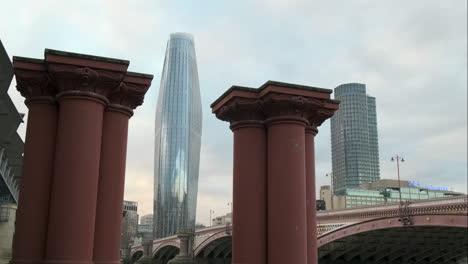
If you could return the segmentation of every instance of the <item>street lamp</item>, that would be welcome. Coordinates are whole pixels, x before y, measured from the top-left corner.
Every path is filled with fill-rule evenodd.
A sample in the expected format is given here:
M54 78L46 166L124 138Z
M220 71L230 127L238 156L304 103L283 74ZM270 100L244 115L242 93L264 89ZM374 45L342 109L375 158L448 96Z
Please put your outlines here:
M211 209L210 210L210 228L212 225L212 215L213 215L215 211Z
M403 158L397 155L398 156L392 157L391 156L391 160L393 163L396 159L397 167L398 184L399 188L399 196L400 206L402 203L401 186L400 177L399 164L400 160L402 162L406 161Z
M330 177L330 189L331 195L333 195L334 189L334 177L333 172L329 172L331 173L328 173L324 176L329 177Z
M399 184L399 199L400 201L399 206L400 216L399 221L403 223L405 225L411 225L412 223L411 218L410 218L408 209L409 203L405 201L405 208L403 208L403 205L401 191L400 173L399 170L399 162L405 162L404 158L401 157L397 155L397 156L391 158L392 162L396 160L397 164L398 186Z
M227 205L230 206L231 213L231 217L232 217L233 211L233 203L232 202L228 202Z

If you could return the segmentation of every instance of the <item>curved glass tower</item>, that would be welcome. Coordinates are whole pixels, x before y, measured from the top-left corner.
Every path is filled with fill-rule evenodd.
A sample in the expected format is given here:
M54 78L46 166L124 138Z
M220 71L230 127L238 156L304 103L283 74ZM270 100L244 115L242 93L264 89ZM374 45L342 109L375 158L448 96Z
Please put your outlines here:
M159 238L174 235L179 229L193 229L195 225L199 169L199 159L201 143L202 119L201 101L194 43L193 37L189 34L183 33L175 33L170 35L167 47L156 112L155 131L154 196L154 207L153 238Z

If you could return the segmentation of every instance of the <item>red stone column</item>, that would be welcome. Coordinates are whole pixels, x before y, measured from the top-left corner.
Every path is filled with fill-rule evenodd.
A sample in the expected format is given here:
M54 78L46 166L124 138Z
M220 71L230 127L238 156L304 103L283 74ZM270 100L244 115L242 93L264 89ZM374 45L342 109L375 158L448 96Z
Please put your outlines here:
M103 119L103 113L106 102L105 98L101 98L97 94L77 95L66 92L59 95L58 99L60 104L59 122L58 126L54 176L50 206L50 215L46 256L46 263L92 263L96 206L101 146L101 139Z
M267 264L267 231L266 210L267 206L266 155L266 130L263 122L264 116L261 110L261 102L253 98L235 98L230 102L214 110L218 118L231 122L231 129L234 135L233 158L233 214L232 247L232 264Z
M96 213L104 110L108 102L107 96L118 87L128 66L128 61L123 61L92 56L54 51L46 50L46 60L48 64L48 70L56 82L60 93L56 96L59 103L59 111L54 170L54 175L50 205L46 255L46 263L59 263L78 264L93 263L93 255Z
M234 122L231 126L234 136L234 153L233 176L233 211L232 260L232 264L266 264L266 200L267 196L266 191L266 135L264 126L261 121L253 120Z
M57 121L57 106L54 96L54 91L45 71L44 61L14 57L13 62L17 83L17 88L26 99L25 103L29 107L24 154L23 171L18 208L16 214L15 231L13 247L13 254L11 262L15 264L24 263L38 263L42 261L44 256L48 217L50 188L53 171L53 166L55 147L55 140Z
M238 86L233 86L211 105L213 111L219 119L232 122L235 116L235 121L244 120L263 120L267 128L266 134L267 140L267 176L266 180L267 190L267 233L263 239L267 241L267 264L282 264L286 263L303 264L308 263L308 249L315 246L314 236L308 236L308 232L314 231L308 228L307 212L315 209L315 202L310 199L307 207L307 197L314 197L313 168L314 163L308 164L310 158L313 163L313 141L305 131L308 126L318 127L322 122L331 116L338 107L338 102L330 99L331 90L301 85L269 81L257 89ZM242 147L242 154L236 154L236 146L241 145L235 142L234 148L234 187L234 197L246 195L246 189L249 193L254 189L244 183L252 181L241 178L247 173L251 178L258 177L259 173L251 173L259 166L263 166L262 159L257 159L254 155L248 156L252 148ZM254 223L262 221L260 215L254 214L236 215L248 208L249 203L244 200L240 203L234 200L234 231L238 223ZM250 246L252 237L233 233L233 245L239 236L239 247L245 245ZM255 133L248 132L242 136L242 141L247 142L256 149L258 144ZM246 111L246 101L254 102L258 106ZM247 255L248 259L241 259L247 263L257 263L254 256ZM243 173L239 175L243 184L236 184L237 175L236 168ZM251 202L258 196L247 195ZM247 118L249 114L256 115L257 119ZM235 162L238 156L243 162ZM236 252L232 251L234 260Z
M307 264L318 264L317 245L317 232L316 209L316 198L315 171L315 153L314 138L318 131L316 128L308 126L305 131L305 142L306 150L305 148L306 162L306 191L307 225Z
M111 263L120 263L120 257L119 253L121 237L120 233L125 177L125 168L128 126L128 122L132 112L110 106L106 111L104 117L101 157L98 199L96 214L96 222L94 238L94 263L98 264Z
M98 200L96 214L96 222L94 238L94 264L116 264L120 262L121 223L123 206L127 142L128 128L128 122L133 113L134 109L143 102L143 98L151 82L152 78L140 78L127 76L127 79L133 79L134 82L124 82L120 85L119 90L113 93L110 97L110 104L104 113L101 154L100 171L98 193Z
M307 120L299 117L289 116L281 116L268 119L266 122L268 129L268 202L268 263L273 264L296 263L306 263L307 259L307 237L306 214L306 178L305 155L305 128L308 124Z

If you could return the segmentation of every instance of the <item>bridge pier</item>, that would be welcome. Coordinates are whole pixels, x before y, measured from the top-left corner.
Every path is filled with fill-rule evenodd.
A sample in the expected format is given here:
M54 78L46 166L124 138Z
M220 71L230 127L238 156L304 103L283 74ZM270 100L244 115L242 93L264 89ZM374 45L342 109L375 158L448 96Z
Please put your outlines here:
M189 253L189 243L191 243L191 237L193 237L193 233L178 233L177 236L180 242L180 248L179 253L174 259L170 260L167 264L194 264L193 256Z
M22 188L20 198L12 263L62 263L75 264L98 263L103 264L120 263L120 226L122 207L128 120L135 108L143 102L143 98L151 82L152 76L127 72L129 61L45 49L45 60L14 57L13 63L20 92L27 98L26 102L30 110L25 147L25 158ZM64 239L65 235L71 239Z
M272 264L295 263L300 264L317 263L317 255L308 251L316 251L316 227L307 228L314 221L315 209L315 182L313 140L314 134L306 135L306 127L310 126L315 130L338 109L338 102L330 99L331 90L269 81L257 89L233 86L210 106L219 119L231 122L231 128L234 132L234 169L233 248L232 257L233 263ZM242 230L250 230L251 224L262 227L261 231L242 233ZM254 207L262 209L252 214L248 214ZM266 180L263 180L263 169L267 168ZM260 248L253 241L260 241ZM265 225L267 229L267 233L262 233ZM266 219L261 215L266 211ZM239 127L244 127L241 134ZM248 251L255 247L256 251ZM266 146L262 145L266 139ZM265 244L267 249L263 250Z

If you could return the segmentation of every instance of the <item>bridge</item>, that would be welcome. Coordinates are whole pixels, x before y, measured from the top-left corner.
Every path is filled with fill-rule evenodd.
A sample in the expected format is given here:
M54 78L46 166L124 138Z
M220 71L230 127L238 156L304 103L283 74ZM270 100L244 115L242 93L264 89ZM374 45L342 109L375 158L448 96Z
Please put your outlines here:
M403 204L393 203L330 211L317 211L318 252L319 263L466 263L468 251L468 195L407 202ZM231 247L231 225L218 226L197 230L192 241L192 254L198 263L230 263L232 254ZM164 264L177 255L179 251L179 242L176 236L172 236L161 239L154 240L152 244L145 246L141 245L132 247L131 254L132 260L136 261L144 256L152 259L153 263Z
M13 77L13 71L11 63L5 50L1 42L0 43L0 129L0 205L11 203L16 204L18 200L20 179L22 172L22 164L24 143L16 131L21 122L23 122L23 115L18 112L7 92Z

